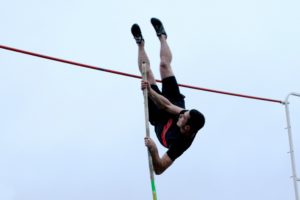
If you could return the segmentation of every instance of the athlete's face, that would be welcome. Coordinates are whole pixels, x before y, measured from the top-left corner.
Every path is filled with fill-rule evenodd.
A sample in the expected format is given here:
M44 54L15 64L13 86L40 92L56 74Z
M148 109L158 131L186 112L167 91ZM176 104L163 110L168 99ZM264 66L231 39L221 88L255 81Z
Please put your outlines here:
M183 128L186 124L188 120L190 117L189 111L185 111L179 115L179 118L177 122L177 126L180 128Z

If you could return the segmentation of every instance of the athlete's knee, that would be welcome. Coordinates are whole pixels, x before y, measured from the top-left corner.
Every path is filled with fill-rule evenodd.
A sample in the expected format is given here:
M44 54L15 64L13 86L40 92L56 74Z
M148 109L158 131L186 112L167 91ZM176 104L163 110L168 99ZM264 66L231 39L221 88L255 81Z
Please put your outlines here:
M170 61L165 60L161 60L160 64L160 68L167 70L171 68Z

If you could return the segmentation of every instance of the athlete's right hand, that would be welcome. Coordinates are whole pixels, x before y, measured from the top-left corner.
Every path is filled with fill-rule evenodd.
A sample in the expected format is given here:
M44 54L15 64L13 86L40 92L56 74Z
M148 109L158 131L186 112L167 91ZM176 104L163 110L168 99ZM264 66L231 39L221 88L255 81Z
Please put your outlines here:
M155 151L155 149L157 149L155 142L149 137L145 137L144 139L145 143L145 146L148 147L148 148L150 152Z

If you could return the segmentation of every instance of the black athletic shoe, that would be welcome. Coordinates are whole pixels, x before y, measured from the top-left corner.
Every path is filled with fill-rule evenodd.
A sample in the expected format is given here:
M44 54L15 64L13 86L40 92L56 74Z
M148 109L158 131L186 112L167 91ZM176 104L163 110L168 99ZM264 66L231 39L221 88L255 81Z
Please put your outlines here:
M132 35L134 36L134 40L135 39L137 44L141 44L142 42L143 41L144 41L140 28L138 24L133 24L131 28Z
M167 35L164 28L162 23L159 19L155 18L151 18L151 22L155 30L158 37L162 36L160 35L165 35L167 38Z

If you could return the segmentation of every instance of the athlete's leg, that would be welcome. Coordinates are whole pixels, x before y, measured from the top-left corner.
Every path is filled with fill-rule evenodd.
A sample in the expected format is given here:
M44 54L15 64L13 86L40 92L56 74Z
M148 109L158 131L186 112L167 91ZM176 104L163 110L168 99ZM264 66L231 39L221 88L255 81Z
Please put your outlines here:
M161 79L164 79L171 76L174 76L174 74L171 67L172 55L171 51L168 44L166 40L167 39L167 35L163 25L161 21L160 20L156 18L152 18L151 21L152 24L160 41L161 46L160 51L160 69Z
M144 47L144 41L140 44L138 44L138 64L140 72L142 73L142 66L144 62L146 64L147 78L148 81L151 85L155 85L156 83L153 73L150 66L150 61Z
M148 82L152 85L155 85L156 83L153 73L150 67L150 61L145 50L144 45L145 47L145 42L142 35L140 28L137 24L134 24L131 29L131 31L138 46L138 64L140 72L142 73L142 66L144 62L146 65L147 78Z
M166 35L162 35L158 37L160 38L159 39L161 44L160 53L160 70L161 78L162 80L166 78L174 75L173 71L171 67L172 55L170 48L166 40L167 39Z

